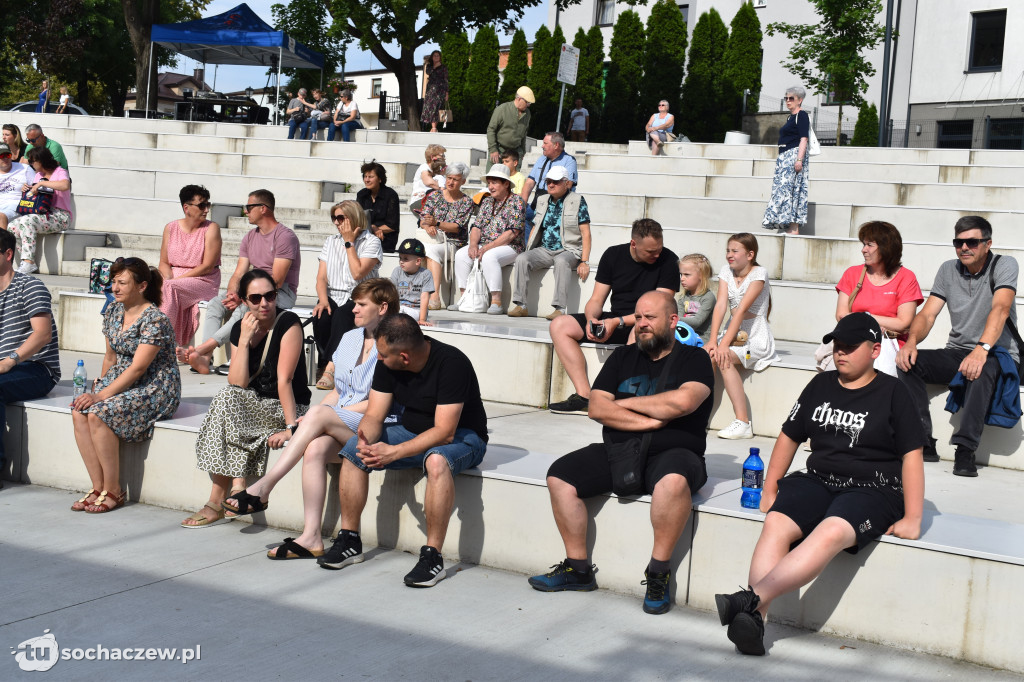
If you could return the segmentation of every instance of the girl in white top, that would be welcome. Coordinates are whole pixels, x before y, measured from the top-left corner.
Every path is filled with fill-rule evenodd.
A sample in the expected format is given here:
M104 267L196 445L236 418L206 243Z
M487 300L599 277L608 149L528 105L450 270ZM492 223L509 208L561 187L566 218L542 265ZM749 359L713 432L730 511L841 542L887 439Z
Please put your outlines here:
M770 288L766 269L757 264L758 242L750 232L731 235L727 244L726 256L728 263L719 273L719 289L711 326L711 342L704 347L721 374L724 387L733 407L735 419L729 426L718 432L718 437L730 439L752 438L753 434L739 367L761 371L778 360L768 320L771 305ZM724 332L718 335L725 316L727 305L731 312L730 321Z
M59 104L55 112L59 114L67 112L67 106L70 101L70 97L67 86L62 86L60 89L60 93Z
M426 163L420 165L416 170L412 191L408 204L412 210L416 211L422 207L422 203L428 191L439 191L444 185L445 148L437 144L429 144L425 151ZM440 173L434 173L434 168L439 164L442 169Z

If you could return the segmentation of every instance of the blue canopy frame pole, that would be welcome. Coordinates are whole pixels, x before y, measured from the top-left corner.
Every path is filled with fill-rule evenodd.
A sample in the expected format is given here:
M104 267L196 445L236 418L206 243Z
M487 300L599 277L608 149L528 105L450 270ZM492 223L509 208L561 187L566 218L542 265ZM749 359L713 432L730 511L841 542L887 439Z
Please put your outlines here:
M148 119L149 105L150 104L149 99L151 88L151 82L153 67L153 54L155 50L155 44L150 40L150 48L149 63L147 73L147 85L146 89L145 112L144 117ZM136 103L136 109L139 101L138 93L137 92Z

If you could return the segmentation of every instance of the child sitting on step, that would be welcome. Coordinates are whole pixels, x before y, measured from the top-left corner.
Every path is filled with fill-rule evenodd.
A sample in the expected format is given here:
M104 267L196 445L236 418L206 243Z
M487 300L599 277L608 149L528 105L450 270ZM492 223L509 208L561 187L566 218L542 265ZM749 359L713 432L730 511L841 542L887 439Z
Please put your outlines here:
M431 326L427 319L430 294L435 291L432 274L422 265L426 256L424 244L416 239L406 239L399 244L399 265L392 272L391 279L398 289L400 305L400 311L418 320L420 326Z
M709 343L713 311L716 303L715 295L711 288L712 269L709 260L702 254L688 254L679 260L681 292L676 297L679 319L689 325L701 338L705 345Z

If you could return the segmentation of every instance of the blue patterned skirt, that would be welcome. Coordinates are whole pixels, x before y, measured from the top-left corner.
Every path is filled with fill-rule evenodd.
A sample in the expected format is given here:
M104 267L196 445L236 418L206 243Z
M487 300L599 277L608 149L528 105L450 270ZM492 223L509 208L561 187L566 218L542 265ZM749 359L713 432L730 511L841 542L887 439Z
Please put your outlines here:
M809 179L808 170L808 161L806 153L801 172L797 173L793 167L800 149L796 147L780 154L777 159L770 198L764 214L763 226L769 229L786 230L791 223L805 224L807 220Z

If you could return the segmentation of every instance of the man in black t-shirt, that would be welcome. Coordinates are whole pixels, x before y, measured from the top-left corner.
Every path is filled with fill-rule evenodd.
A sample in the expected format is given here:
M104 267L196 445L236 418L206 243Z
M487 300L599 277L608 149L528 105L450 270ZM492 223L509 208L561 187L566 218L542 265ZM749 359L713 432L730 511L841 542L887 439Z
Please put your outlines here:
M617 348L604 365L593 387L590 417L603 425L604 441L617 444L651 431L642 489L651 496L651 520L654 532L654 544L650 562L645 572L647 589L643 607L647 613L662 614L670 609L670 559L688 519L692 494L707 481L704 457L714 378L709 356L699 348L678 344L674 338L678 316L674 298L663 292L647 292L635 305L637 344ZM541 591L589 591L597 588L586 545L587 521L584 499L612 491L612 474L605 444L595 443L560 458L548 469L547 480L554 515L565 546L567 558L549 573L529 578L530 585ZM660 375L668 368L662 390L657 391Z
M403 580L409 587L430 587L446 577L441 550L454 504L454 475L481 463L486 450L487 423L477 378L469 359L458 349L424 336L416 320L406 314L384 317L375 331L378 357L365 414L357 432L342 449L341 490L341 530L331 549L317 561L324 568L338 569L363 560L359 531L361 515L367 500L370 470L419 468L427 475L425 510L428 543L421 548L419 563ZM392 402L404 407L399 424L385 427L384 420L391 412Z
M823 342L833 342L836 371L819 374L808 384L793 407L774 446L764 482L760 508L767 516L751 562L747 591L715 595L721 623L729 626L728 637L743 654L763 655L764 617L772 600L813 580L841 550L855 553L884 533L912 540L920 536L924 488L923 447L927 441L908 389L894 377L874 371L873 363L880 353L881 327L868 313L853 313L843 317ZM786 475L799 444L810 437L811 449L806 471Z
M587 415L590 388L585 357L578 344L585 341L612 344L626 344L635 321L633 313L641 294L655 290L673 294L679 289L679 273L676 255L663 247L662 225L652 219L639 219L633 223L630 243L609 247L601 256L592 295L581 314L561 315L552 320L548 330L556 353L574 387L574 393L565 400L549 405L551 413ZM603 325L604 331L599 335L594 334L593 325ZM602 310L610 295L611 311Z

